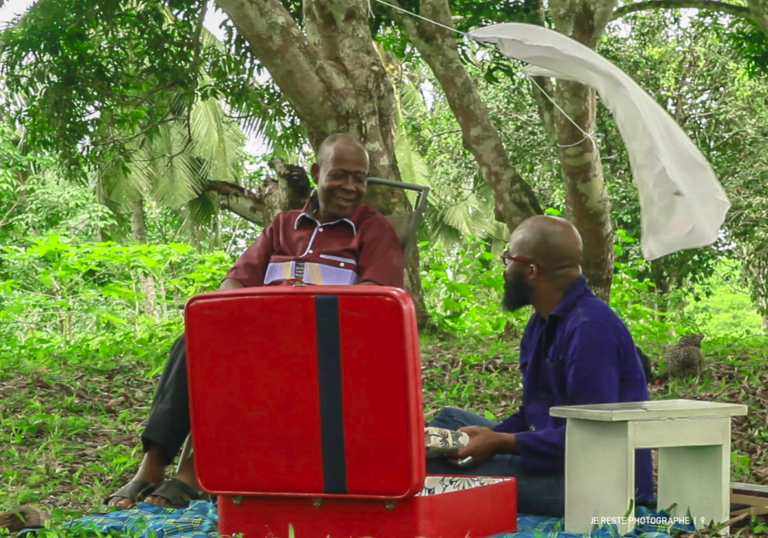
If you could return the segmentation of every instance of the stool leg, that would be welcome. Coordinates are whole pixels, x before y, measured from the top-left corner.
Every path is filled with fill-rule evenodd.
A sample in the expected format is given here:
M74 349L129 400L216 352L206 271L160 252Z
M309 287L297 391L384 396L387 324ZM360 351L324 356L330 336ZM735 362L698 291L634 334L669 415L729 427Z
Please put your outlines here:
M717 446L683 447L659 448L659 465L658 508L667 510L673 503L678 503L670 515L675 518L686 518L689 509L693 519L692 523L699 529L713 521L717 524L728 521L730 512L730 434L728 443ZM723 529L722 534L726 534L729 529Z
M567 532L589 533L593 526L593 518L597 518L597 525L601 526L600 518L611 518L610 523L616 523L621 534L627 533L632 525L621 521L629 509L630 500L634 498L635 451L634 446L634 430L628 422L607 422L573 419L568 419L566 431L565 478L565 528ZM635 516L632 511L627 517Z

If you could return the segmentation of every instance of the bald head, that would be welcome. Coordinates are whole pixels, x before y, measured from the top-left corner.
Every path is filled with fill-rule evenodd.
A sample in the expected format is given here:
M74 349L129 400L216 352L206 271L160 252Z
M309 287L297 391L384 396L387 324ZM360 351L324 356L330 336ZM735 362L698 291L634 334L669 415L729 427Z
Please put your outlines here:
M317 161L321 166L327 162L329 158L333 155L335 148L342 149L347 152L357 152L363 154L366 161L369 159L367 150L362 142L356 137L347 133L337 133L329 136L323 141L318 151L317 157Z
M580 273L580 267L582 256L582 239L577 229L567 220L552 216L535 216L526 220L515 229L510 240L510 255L528 258L534 261L546 274L553 275L561 274L565 275L572 272Z
M358 138L344 132L327 137L318 150L317 162L312 165L311 172L317 186L317 197L319 208L316 217L321 223L351 217L361 204L367 190L370 162L367 150Z
M537 313L545 318L552 312L564 293L581 276L582 241L579 233L575 227L565 219L549 216L536 216L526 220L515 229L510 239L509 254L512 262L507 265L504 275L505 279L503 305L509 312L532 304Z

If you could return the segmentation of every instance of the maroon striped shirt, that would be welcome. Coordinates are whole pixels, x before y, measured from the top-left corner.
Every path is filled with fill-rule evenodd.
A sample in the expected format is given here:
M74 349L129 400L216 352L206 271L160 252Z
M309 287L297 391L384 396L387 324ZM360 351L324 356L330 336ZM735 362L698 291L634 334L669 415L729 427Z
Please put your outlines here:
M404 256L402 247L392 226L386 217L372 207L361 204L351 217L322 224L313 218L317 205L317 199L313 195L303 210L284 211L278 214L255 242L249 246L226 275L224 279L235 279L246 287L285 284L293 280L299 280L311 284L344 285L370 281L380 285L404 288Z

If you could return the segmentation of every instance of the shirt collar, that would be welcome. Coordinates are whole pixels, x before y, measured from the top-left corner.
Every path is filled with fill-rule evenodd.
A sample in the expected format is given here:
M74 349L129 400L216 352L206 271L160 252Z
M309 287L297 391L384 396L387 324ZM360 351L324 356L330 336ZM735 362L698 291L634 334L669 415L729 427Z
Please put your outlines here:
M560 318L565 318L573 308L580 297L586 293L591 293L587 282L584 276L579 276L575 282L567 289L558 303L550 315Z
M296 230L302 217L308 218L319 225L320 224L315 217L315 215L319 208L319 202L316 193L313 193L308 200L303 209L296 219L294 225L294 230ZM344 221L352 227L353 233L356 237L357 231L356 226L354 222L346 217L332 222L322 223L322 225L333 225ZM361 208L359 207L352 216L354 218L359 213Z

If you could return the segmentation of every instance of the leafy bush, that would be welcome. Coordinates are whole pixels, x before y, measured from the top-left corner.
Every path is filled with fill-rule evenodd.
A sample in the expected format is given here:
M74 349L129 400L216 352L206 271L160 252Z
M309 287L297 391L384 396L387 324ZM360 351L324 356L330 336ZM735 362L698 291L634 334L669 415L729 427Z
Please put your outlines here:
M628 261L616 261L613 279L610 305L626 323L639 345L661 348L672 343L683 333L704 331L710 339L723 334L748 336L760 333L760 319L746 292L734 288L732 281L738 281L738 269L726 260L722 261L723 272L715 274L706 284L690 290L674 290L662 295L653 282L644 276L650 274L650 262L631 256ZM462 246L447 248L439 244L421 243L422 283L432 324L438 331L462 337L492 338L507 333L521 333L531 311L527 308L510 315L499 306L503 293L503 267L484 241L469 239ZM623 230L617 230L615 249L617 260L626 259L625 249L636 241Z
M427 306L433 326L440 331L452 333L461 336L487 337L501 335L511 317L501 309L500 303L503 293L503 268L498 260L498 256L489 251L486 243L476 239L470 239L450 252L440 244L420 243L422 267L421 277ZM524 324L526 315L513 314L513 323Z
M181 330L180 304L190 296L218 288L221 277L231 266L233 259L222 253L203 254L184 244L154 245L120 245L113 243L75 243L66 237L54 234L37 239L27 247L2 247L3 259L0 271L4 279L0 286L0 353L18 356L21 349L25 357L32 359L61 354L64 349L77 348L77 352L65 351L69 356L86 358L87 354L105 346L135 348L138 343L146 343L142 339L159 340L155 335ZM141 305L144 298L139 286L140 278L152 278L158 285L157 302L159 314L155 317L144 314ZM100 351L98 356L110 356Z

